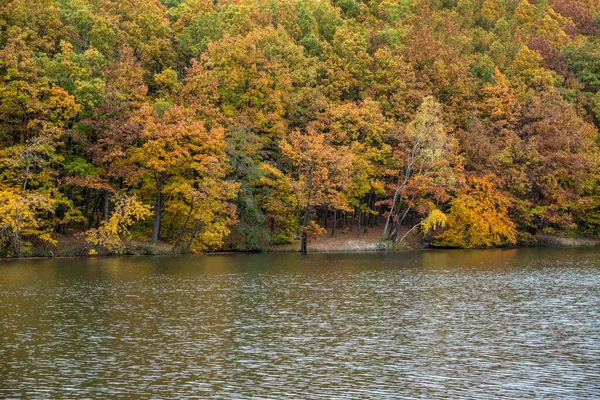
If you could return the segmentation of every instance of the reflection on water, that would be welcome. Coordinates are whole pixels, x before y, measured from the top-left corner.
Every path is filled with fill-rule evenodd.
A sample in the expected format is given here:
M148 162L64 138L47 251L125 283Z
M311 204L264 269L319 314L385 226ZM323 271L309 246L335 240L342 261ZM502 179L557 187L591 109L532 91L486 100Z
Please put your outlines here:
M138 397L201 398L567 398L600 398L600 253L599 249L533 250L439 251L390 254L278 254L3 262L0 266L0 398L133 398Z

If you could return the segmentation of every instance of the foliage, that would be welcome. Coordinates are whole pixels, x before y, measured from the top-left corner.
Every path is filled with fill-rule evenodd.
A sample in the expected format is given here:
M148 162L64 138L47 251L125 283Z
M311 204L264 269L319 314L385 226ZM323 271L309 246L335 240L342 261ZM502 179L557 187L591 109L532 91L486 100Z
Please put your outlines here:
M23 249L32 244L28 240L35 238L53 244L57 244L51 235L52 231L48 221L43 218L44 213L53 212L56 203L50 198L39 193L29 191L13 190L9 188L0 188L0 246L4 255L10 255L18 257L22 254Z
M385 239L397 241L405 226L435 236L448 224L437 245L474 247L512 244L515 228L522 238L539 233L598 236L600 223L600 43L599 6L592 0L445 1L265 0L231 1L185 0L115 1L103 0L40 0L33 6L26 0L12 0L0 4L0 186L3 194L3 253L14 256L73 231L105 230L123 196L133 196L154 215L127 227L136 237L171 243L174 251L188 252L221 249L262 249L273 243L290 243L338 227L358 234L379 225ZM122 232L105 239L112 252L119 252ZM478 222L478 212L486 212L495 220Z
M126 249L122 238L129 236L129 227L139 220L144 218L150 214L149 207L140 202L135 196L130 196L120 195L115 198L115 209L108 221L103 221L99 228L89 230L85 233L85 237L88 244L95 247L104 249L111 254L122 254ZM90 255L96 254L96 249L90 249Z
M333 146L320 124L316 123L308 126L305 132L298 130L291 133L288 139L284 139L280 144L282 153L289 161L294 171L293 189L297 197L300 210L304 215L302 222L303 251L305 251L306 243L309 233L318 234L321 230L315 229L315 225L311 219L311 213L314 207L325 206L331 206L335 208L345 208L345 201L343 193L351 179L346 172L350 169L351 163L347 148L340 146Z
M422 226L421 227L423 232L426 233L437 230L439 228L444 228L447 226L448 220L447 216L443 212L436 208L434 208L427 216L422 222Z
M466 248L499 246L516 243L516 231L514 222L508 216L509 199L497 190L493 183L493 178L483 177L479 178L473 177L469 179L469 187L450 202L450 208L447 218L448 229L436 237L436 245L441 246Z
M426 97L418 110L414 119L407 125L403 139L394 155L398 164L402 166L398 172L393 199L390 204L384 235L388 233L388 224L390 229L388 238L394 241L399 228L403 223L411 210L416 209L420 216L424 214L432 200L439 202L447 201L447 193L457 182L457 173L461 173L460 168L453 168L455 143L447 131L442 119L442 111L440 103L432 97Z

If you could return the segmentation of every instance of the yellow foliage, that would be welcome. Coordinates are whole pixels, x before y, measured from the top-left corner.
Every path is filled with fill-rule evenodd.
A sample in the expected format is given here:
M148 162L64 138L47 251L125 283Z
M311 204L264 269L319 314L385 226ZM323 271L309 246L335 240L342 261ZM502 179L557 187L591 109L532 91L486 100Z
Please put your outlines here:
M451 207L447 220L449 229L436 237L437 245L447 247L456 247L465 248L497 246L516 243L516 230L514 222L508 216L509 199L495 188L489 178L470 178L471 188L451 201Z
M427 216L422 222L421 226L422 232L427 233L433 231L439 228L443 228L447 226L448 218L443 212L436 208L434 208Z
M528 0L521 0L519 4L515 10L514 15L518 23L524 25L531 24L534 18L534 7L530 4Z
M488 24L492 24L496 22L500 18L502 17L503 12L506 8L501 1L497 0L487 0L482 3L481 9L481 14L484 18Z
M302 227L302 231L306 232L308 238L310 239L322 235L326 233L326 230L319 225L319 224L314 221L310 221L309 225Z
M513 61L514 84L519 83L523 86L520 91L522 91L529 87L546 88L552 87L555 83L555 79L551 72L545 68L542 67L543 58L540 53L531 49L525 45L523 45L516 55Z
M139 220L149 215L150 211L148 206L142 203L134 196L117 195L114 212L108 221L104 221L98 229L91 229L85 233L87 243L94 246L105 248L109 253L120 254L124 252L125 248L121 237L129 235L129 227ZM94 254L91 253L96 250L90 250L90 255Z
M24 238L34 237L52 244L56 244L56 242L52 237L52 230L46 219L40 217L43 215L54 212L55 205L55 201L42 194L26 190L17 190L10 188L0 188L0 245L5 249L7 253L17 257L20 256L23 245L28 245Z

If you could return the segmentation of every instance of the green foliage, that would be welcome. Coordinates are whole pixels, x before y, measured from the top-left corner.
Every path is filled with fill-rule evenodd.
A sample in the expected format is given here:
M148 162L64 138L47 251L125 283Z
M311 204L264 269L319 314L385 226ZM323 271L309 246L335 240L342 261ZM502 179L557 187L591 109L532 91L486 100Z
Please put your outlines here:
M580 40L569 45L564 50L569 65L575 74L579 81L585 85L585 91L592 93L597 93L600 89L600 42L599 38L592 38L585 40Z

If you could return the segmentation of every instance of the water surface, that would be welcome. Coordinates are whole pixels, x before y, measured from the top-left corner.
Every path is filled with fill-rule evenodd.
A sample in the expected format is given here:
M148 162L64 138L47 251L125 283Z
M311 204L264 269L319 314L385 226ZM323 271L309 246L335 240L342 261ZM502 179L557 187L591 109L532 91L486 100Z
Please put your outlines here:
M299 398L449 398L495 399L510 398L600 398L600 249L521 249L478 251L429 251L409 253L345 254L268 254L108 259L33 260L0 262L0 398Z

